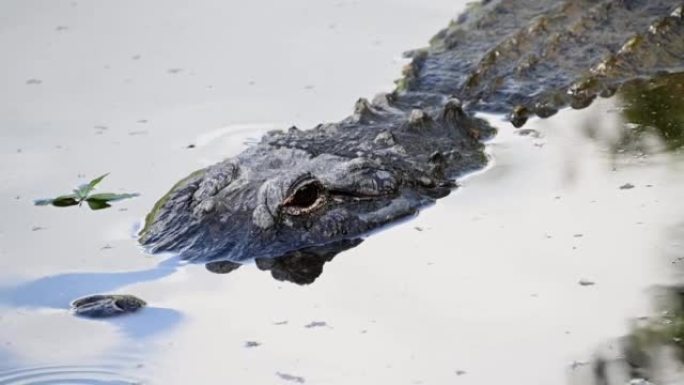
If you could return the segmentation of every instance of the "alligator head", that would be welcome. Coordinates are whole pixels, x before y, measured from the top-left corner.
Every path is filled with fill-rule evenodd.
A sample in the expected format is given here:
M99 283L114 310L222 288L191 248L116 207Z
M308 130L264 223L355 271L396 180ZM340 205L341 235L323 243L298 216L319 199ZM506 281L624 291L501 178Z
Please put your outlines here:
M158 213L153 211L150 226L143 232L142 243L154 245L154 251L166 250L181 251L185 258L207 260L224 258L237 261L258 257L265 258L281 256L290 251L313 246L324 245L344 239L357 237L384 224L414 213L416 209L426 203L427 196L402 185L398 175L376 163L362 158L348 159L326 154L313 158L305 152L297 149L274 149L266 157L256 156L259 151L254 153L255 158L268 161L259 164L244 156L229 160L193 174L176 187L164 198Z
M388 107L382 108L362 101L355 115L340 123L321 126L308 131L293 130L267 135L261 142L235 157L195 172L178 183L156 205L147 218L140 240L151 252L171 251L196 262L239 261L281 257L304 249L309 256L322 249L328 256L333 245L348 245L344 241L357 239L376 229L414 214L420 208L449 193L453 185L454 165L460 171L477 168L485 164L481 143L461 125L485 125L484 121L457 114L449 115L454 103L433 111L434 119L430 117L431 111L406 113ZM444 151L425 152L424 146Z

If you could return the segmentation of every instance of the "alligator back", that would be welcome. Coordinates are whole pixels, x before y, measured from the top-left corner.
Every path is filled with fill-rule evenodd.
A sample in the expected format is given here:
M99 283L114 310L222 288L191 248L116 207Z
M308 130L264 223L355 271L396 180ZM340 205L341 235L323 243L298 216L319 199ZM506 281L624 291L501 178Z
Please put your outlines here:
M493 1L476 4L433 38L428 48L411 52L414 60L405 70L405 76L399 83L399 91L449 95L463 100L472 109L511 114L511 121L517 126L523 125L528 115L550 116L560 108L570 105L575 108L587 107L597 95L610 97L624 82L637 78L649 78L662 73L680 72L684 67L684 23L681 2L669 0L518 0L514 1Z

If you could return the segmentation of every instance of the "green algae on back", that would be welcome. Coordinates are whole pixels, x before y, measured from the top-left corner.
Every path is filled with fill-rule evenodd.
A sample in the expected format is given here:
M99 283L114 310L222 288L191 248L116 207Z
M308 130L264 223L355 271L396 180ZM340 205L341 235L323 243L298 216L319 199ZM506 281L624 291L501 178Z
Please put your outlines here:
M161 209L168 201L173 193L179 188L186 185L192 180L196 180L204 174L205 169L196 170L186 177L177 182L170 190L155 203L151 211L146 216L144 226L139 233L140 241L144 242L149 235L152 224L158 219L158 215Z

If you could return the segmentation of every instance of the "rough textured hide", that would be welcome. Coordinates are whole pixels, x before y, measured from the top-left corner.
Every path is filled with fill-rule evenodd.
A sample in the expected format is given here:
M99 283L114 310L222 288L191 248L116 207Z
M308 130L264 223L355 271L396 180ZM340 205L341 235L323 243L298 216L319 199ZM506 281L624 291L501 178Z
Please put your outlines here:
M681 70L684 62L684 34L681 2L661 0L605 0L601 1L517 0L513 1L486 1L476 4L433 38L429 47L411 52L413 58L394 92L356 101L353 114L341 122L322 124L308 131L295 128L269 133L260 142L233 158L196 172L177 184L155 205L140 236L140 242L152 252L177 252L184 258L201 262L234 261L276 258L306 250L306 254L331 256L330 249L408 216L450 192L459 176L486 166L483 141L496 132L487 122L472 115L477 110L511 114L511 123L520 127L533 114L545 117L568 105L577 108L587 107L597 96L611 96L623 83Z

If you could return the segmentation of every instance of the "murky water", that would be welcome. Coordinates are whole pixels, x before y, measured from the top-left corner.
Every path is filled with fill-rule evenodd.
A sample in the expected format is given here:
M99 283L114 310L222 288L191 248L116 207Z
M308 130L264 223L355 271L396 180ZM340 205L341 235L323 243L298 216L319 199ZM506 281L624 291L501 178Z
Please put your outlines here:
M462 181L463 187L416 218L379 233L324 265L324 272L312 285L300 286L275 280L252 264L222 275L208 273L202 265L183 265L173 258L144 255L132 237L146 212L171 185L191 171L233 155L271 129L295 125L306 127L347 116L355 98L390 89L403 63L398 53L422 45L464 5L451 2L387 1L259 1L238 5L204 0L190 8L182 2L38 2L22 0L3 3L0 15L0 46L5 54L0 82L0 302L0 384L217 384L222 383L401 384L582 383L582 371L599 347L629 331L631 319L652 313L650 287L680 282L676 267L684 256L682 237L684 158L681 148L682 124L681 79L661 87L645 84L580 111L566 110L547 120L531 120L523 137L499 116L489 117L501 130L490 143L491 167ZM119 202L111 209L35 207L32 200L57 194L108 171L102 190L141 193L139 198ZM67 311L70 300L97 292L131 293L145 299L150 307L134 315L99 322L75 317Z

